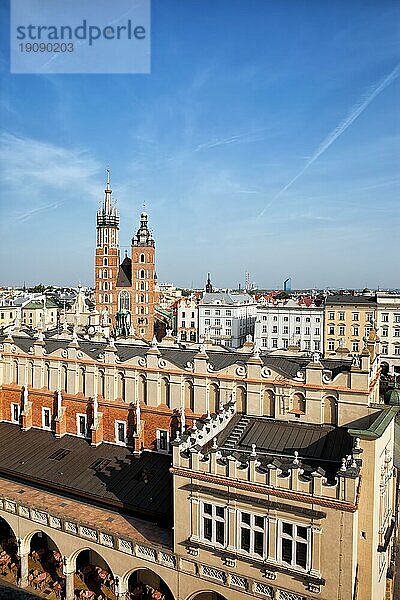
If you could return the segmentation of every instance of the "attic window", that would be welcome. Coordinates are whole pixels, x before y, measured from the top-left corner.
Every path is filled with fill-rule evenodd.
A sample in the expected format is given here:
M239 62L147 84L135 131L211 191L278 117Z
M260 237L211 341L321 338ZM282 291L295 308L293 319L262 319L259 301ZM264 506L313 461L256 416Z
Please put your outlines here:
M69 454L71 453L71 450L61 448L52 454L49 458L55 460L60 461L64 458Z

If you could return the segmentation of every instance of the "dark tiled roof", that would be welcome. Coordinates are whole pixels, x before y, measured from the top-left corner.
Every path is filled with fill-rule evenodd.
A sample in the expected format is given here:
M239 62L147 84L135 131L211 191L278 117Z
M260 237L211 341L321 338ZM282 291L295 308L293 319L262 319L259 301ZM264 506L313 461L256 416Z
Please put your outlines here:
M172 482L170 473L171 457L153 452L143 452L138 459L133 455L130 449L110 444L103 444L93 448L86 440L70 435L58 439L50 432L34 429L23 432L18 426L7 423L0 423L0 435L3 451L0 455L0 475L13 480L18 479L51 491L56 489L58 493L102 505L106 505L158 522L168 523L171 517L172 495ZM60 450L65 450L65 456L59 460L53 458Z
M252 450L252 444L256 445L257 452L279 456L293 456L296 450L299 454L299 458L309 461L328 462L338 462L346 455L351 453L352 439L346 428L280 421L268 418L258 417L242 417L219 443L222 448L229 441L231 436L236 439L235 432L241 432L243 427L236 428L242 420L247 424L239 439L235 443L235 450L239 452L248 452Z
M117 281L117 287L131 287L131 271L132 269L131 260L129 257L125 257L123 261L120 266Z
M361 296L363 295L356 296L348 294L342 295L330 295L326 297L326 305L336 304L343 305L347 304L354 305L370 305L376 303L376 296Z

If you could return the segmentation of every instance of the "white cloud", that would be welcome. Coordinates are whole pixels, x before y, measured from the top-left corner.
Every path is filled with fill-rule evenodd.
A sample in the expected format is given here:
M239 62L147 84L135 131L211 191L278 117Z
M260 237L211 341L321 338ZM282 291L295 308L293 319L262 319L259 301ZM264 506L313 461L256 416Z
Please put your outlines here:
M55 210L74 194L78 193L81 199L99 200L99 181L101 181L101 171L99 163L85 150L66 148L32 138L20 136L4 132L0 136L0 161L3 166L2 175L2 185L8 197L12 198L14 208L17 204L21 211L13 218L24 221L48 210ZM54 200L47 203L42 199Z

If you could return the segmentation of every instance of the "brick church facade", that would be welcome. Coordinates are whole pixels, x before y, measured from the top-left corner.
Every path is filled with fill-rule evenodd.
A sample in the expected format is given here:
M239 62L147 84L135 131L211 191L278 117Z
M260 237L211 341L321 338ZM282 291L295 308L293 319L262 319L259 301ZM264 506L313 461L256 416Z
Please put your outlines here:
M131 242L131 256L126 255L122 263L120 262L119 231L120 218L112 198L109 173L108 174L104 200L97 214L97 240L95 256L95 296L96 306L101 316L102 325L109 325L121 337L127 337L131 335L150 341L154 335L154 316L157 297L156 286L155 257L155 242L148 226L148 216L146 212L141 212L140 225Z

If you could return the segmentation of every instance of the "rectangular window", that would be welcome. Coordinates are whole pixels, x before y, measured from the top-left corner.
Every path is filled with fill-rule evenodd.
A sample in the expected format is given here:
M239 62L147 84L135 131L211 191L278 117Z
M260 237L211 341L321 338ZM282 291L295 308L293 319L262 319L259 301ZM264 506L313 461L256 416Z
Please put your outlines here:
M301 329L301 328L297 326L296 328L295 326L295 333L296 335L300 335Z
M272 333L276 333L274 334L278 333L278 328L277 326L273 326Z
M359 342L353 342L352 345L352 351L354 352L358 352L359 350Z
M267 347L268 345L268 339L266 338L262 338L262 345L263 347Z
M50 429L51 427L51 412L49 408L43 407L42 410L42 428L45 429Z
M382 328L382 337L388 337L388 329L389 328L386 327Z
M359 319L359 313L357 312L353 312L352 315L352 320L354 321L358 321Z
M266 520L264 516L260 516L245 512L239 511L239 549L244 552L261 557L265 556L266 524Z
M335 327L333 326L329 326L328 331L329 335L334 335L335 333Z
M389 320L389 314L387 313L382 313L382 322L388 322Z
M400 337L400 328L395 328L394 331L394 337Z
M229 309L227 309L226 312L226 316L230 316L232 315L232 311Z
M284 322L288 322L289 319L286 315L284 318Z
M343 326L339 326L339 334L340 336L344 336L345 334L345 327Z
M287 335L289 333L289 329L288 326L284 326L283 329L283 334Z
M115 435L116 443L118 444L125 445L127 441L126 430L126 422L120 421L115 421Z
M400 356L400 345L396 345L394 349L394 355L398 356L399 354Z
M229 320L226 320L226 326L229 327L233 324L232 323L231 319L227 319Z
M76 419L77 417L77 435L80 437L86 437L87 433L87 419L86 415L82 414L77 414Z
M192 321L190 326L193 330L195 327L195 323L196 322Z
M330 351L334 351L335 347L335 341L333 340L329 340L328 343L328 350Z
M306 319L306 322L310 323L308 322L310 322L310 318L308 316Z
M286 349L288 348L288 339L283 339L283 348Z
M314 341L314 350L315 350L319 351L320 349L320 342L321 341L318 340Z
M226 508L221 506L217 506L209 503L201 503L201 538L218 546L225 546L226 542Z
M19 423L20 419L20 405L15 403L11 404L11 421L15 423Z
M387 355L388 353L388 348L387 344L383 344L381 350L382 355Z
M216 318L215 321L215 325L220 325L221 320L219 319L221 318Z
M329 317L327 317L331 320L334 320L335 318L335 312L329 312Z
M210 310L208 309L204 311L205 315L210 315Z
M366 320L371 323L373 322L373 313L367 313L366 316Z
M345 319L345 313L343 312L339 312L339 319L340 321L344 321Z
M311 531L310 527L279 521L278 534L279 538L278 545L278 560L291 566L307 570L311 563Z
M353 326L353 331L352 335L355 336L359 336L359 327L357 326Z
M320 328L318 327L316 328L315 329L315 335L319 336L320 334Z
M163 452L168 452L169 450L169 432L166 430L157 430L157 450Z
M227 329L226 332L226 336L230 336L232 335L232 331L231 329Z
M305 330L305 335L310 335L310 327L306 327Z
M305 349L308 350L310 349L310 340L305 340Z
M296 322L300 322L300 317L296 317Z
M215 315L218 315L218 317L221 313L220 309L216 309L215 311Z
M394 320L397 324L398 323L400 322L400 314L395 314L394 316Z
M186 326L186 325L185 321L182 321L182 328L185 328Z
M262 327L262 333L267 333L267 327L268 326L264 325Z
M272 346L273 348L277 348L278 346L278 341L275 337L273 340L272 338Z
M185 318L185 311L182 311L182 318Z
M210 325L210 319L205 319L205 325Z

